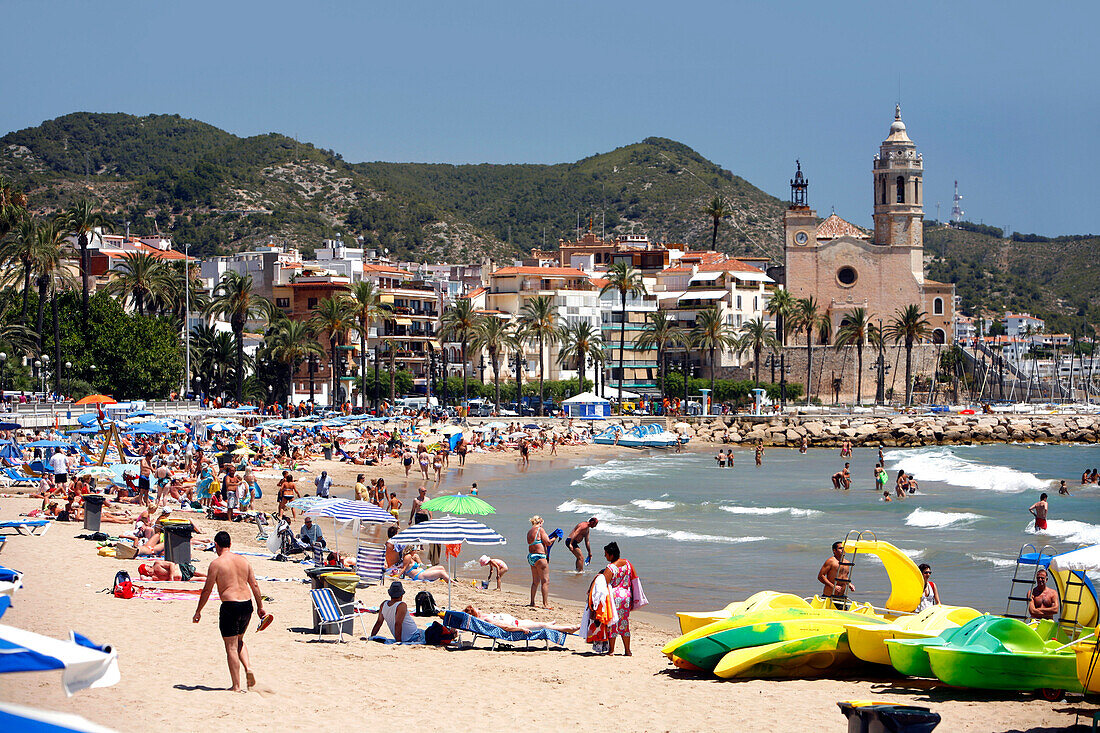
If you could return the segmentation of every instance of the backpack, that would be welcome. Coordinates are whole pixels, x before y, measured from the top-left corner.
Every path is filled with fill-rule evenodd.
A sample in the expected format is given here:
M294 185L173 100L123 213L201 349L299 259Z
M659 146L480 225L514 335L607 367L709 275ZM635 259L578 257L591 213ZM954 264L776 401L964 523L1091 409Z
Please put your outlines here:
M455 638L457 634L454 630L444 626L438 622L433 622L425 631L425 643L429 645L445 646L451 643Z
M439 612L432 595L429 591L424 590L417 593L415 597L415 616L425 617L438 616Z
M116 574L113 585L112 590L113 595L117 598L124 598L128 599L133 597L134 593L131 578L128 572L124 570L120 570Z

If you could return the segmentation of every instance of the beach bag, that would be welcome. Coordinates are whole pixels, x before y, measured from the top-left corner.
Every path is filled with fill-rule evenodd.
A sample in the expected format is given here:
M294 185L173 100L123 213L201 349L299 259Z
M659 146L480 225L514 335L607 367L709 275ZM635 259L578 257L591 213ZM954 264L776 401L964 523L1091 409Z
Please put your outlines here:
M133 597L134 593L131 578L128 572L124 570L120 570L116 574L113 585L112 590L113 595L117 598L124 598L128 599Z
M424 590L417 593L415 600L415 616L425 617L438 616L439 612L434 600L433 596L428 590Z
M451 643L457 635L456 631L445 626L438 622L433 622L425 631L425 643L429 645L445 646Z

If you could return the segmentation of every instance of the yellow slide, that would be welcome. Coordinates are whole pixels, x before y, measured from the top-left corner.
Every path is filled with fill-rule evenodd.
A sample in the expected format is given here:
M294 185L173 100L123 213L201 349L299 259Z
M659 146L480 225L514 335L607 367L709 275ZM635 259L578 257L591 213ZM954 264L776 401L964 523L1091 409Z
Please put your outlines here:
M891 586L891 593L885 604L885 608L896 611L911 612L915 610L921 600L924 584L923 577L916 564L897 547L884 540L846 540L843 546L845 553L866 553L873 554L881 560L889 578Z

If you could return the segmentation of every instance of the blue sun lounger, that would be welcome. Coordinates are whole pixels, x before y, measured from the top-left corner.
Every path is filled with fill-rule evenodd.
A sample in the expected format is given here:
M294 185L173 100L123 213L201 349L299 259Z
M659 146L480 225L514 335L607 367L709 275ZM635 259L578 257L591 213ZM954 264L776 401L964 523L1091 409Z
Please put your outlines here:
M13 484L36 484L39 479L22 474L18 469L12 468L5 468L0 471L0 478L6 479Z
M484 637L492 640L494 651L498 642L514 643L523 642L529 649L530 641L545 641L547 650L552 642L557 647L564 647L566 635L562 632L546 629L525 632L518 630L506 630L478 618L462 612L454 611L446 611L443 617L443 624L448 627L472 633L475 643L478 637Z
M0 534L10 534L6 530L15 529L17 534L41 535L45 533L52 522L48 520L23 519L0 522Z

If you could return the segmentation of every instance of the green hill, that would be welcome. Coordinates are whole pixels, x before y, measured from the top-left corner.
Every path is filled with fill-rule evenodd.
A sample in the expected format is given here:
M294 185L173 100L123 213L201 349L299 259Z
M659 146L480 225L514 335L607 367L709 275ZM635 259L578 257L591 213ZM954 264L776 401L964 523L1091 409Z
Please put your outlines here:
M325 238L363 236L369 245L388 248L397 257L419 260L475 261L489 255L503 260L574 235L578 216L612 233L644 233L666 241L685 241L696 247L709 246L709 223L699 210L717 193L729 202L734 214L719 236L719 248L733 253L779 254L780 202L679 143L657 137L573 163L554 165L458 165L374 163L347 164L339 154L274 133L243 139L202 122L177 116L75 113L0 137L0 172L24 188L37 212L48 214L87 194L99 200L121 229L128 220L135 233L158 229L202 255L232 252L272 240L292 244L309 252Z

